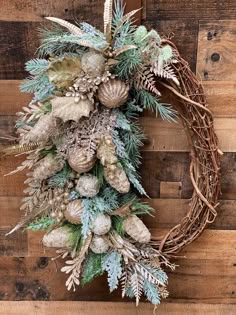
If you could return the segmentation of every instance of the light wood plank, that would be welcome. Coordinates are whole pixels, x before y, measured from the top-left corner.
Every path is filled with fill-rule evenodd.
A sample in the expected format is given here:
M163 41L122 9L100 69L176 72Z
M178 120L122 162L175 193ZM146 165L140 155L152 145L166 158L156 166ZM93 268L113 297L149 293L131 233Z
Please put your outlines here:
M141 124L144 129L144 131L148 138L148 140L143 149L147 151L166 151L181 152L185 152L189 151L189 147L186 136L185 132L181 123L170 123L154 117L142 117L141 120ZM215 127L216 133L219 139L219 145L220 149L224 152L236 152L236 140L235 142L236 134L236 118L215 118Z
M147 303L141 303L139 307L135 307L134 303L97 302L66 302L62 301L52 302L41 302L29 301L25 302L20 301L16 302L0 302L0 313L6 315L23 315L27 314L38 315L54 315L58 313L65 315L79 315L77 314L89 315L93 314L100 315L144 315L153 314L153 306ZM185 303L181 304L173 303L163 303L155 309L157 314L183 315L221 315L225 314L230 315L234 315L236 311L236 305L212 304L197 304Z
M222 80L234 82L235 84L236 78L236 70L235 72L236 62L235 54L236 46L236 35L235 31L236 27L236 20L221 21L217 20L217 21L200 21L198 40L198 47L197 70L201 76L203 80L212 81L222 81Z

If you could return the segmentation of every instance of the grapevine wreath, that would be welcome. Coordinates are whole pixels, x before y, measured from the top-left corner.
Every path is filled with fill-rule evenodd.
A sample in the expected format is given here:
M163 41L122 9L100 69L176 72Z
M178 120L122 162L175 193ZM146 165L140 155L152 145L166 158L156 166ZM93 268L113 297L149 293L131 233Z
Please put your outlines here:
M159 304L161 298L167 297L167 281L166 266L175 269L169 259L200 235L207 224L213 222L217 214L219 188L219 157L221 153L217 146L217 138L214 131L212 112L208 109L202 86L190 69L188 63L181 58L176 47L170 40L163 38L154 30L149 31L143 26L136 27L132 23L136 9L126 15L121 1L106 0L104 12L104 33L85 22L72 24L64 20L53 17L46 18L54 23L40 31L42 41L38 52L39 58L26 62L26 69L31 75L21 86L21 91L35 94L33 100L17 114L18 118L16 126L20 142L4 149L5 154L27 154L27 159L13 173L28 169L25 194L21 208L26 215L8 234L12 233L27 223L26 229L47 230L42 241L44 246L57 248L60 256L66 259L62 272L68 274L66 288L75 290L77 285L84 284L107 271L110 291L116 289L120 281L123 296L135 297L137 305L142 294L153 304ZM137 169L140 165L140 149L144 137L137 118L145 109L154 111L167 121L175 121L177 116L183 123L191 149L190 175L194 190L187 215L161 239L153 238L139 216L153 213L151 207L139 200L139 195L147 196L141 184ZM160 89L175 95L178 100L172 107L161 102Z

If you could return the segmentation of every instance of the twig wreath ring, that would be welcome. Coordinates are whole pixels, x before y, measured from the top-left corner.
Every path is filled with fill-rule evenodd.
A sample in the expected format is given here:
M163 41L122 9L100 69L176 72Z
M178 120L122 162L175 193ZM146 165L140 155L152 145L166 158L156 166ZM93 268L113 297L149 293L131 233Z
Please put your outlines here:
M20 142L3 150L5 154L27 154L26 160L12 174L28 168L25 194L21 208L26 215L8 234L12 233L27 223L26 229L47 231L42 240L45 247L55 247L62 258L67 258L61 271L69 275L65 287L75 290L77 285L83 285L107 271L110 291L116 289L120 283L122 287L122 296L135 297L137 305L143 294L152 304L159 304L161 299L167 297L167 274L162 268L166 266L174 269L174 265L170 263L170 258L200 235L207 224L213 222L217 214L216 210L219 191L219 151L213 124L213 117L207 106L202 86L191 71L187 63L182 59L173 43L160 37L155 30L148 31L144 26L135 27L131 22L136 10L124 15L124 8L121 1L106 0L104 11L104 32L85 22L75 25L64 20L52 17L46 18L54 23L50 29L46 28L41 31L42 43L38 51L39 58L26 62L26 69L31 75L21 86L21 91L34 94L32 101L17 114L18 118L16 125ZM137 194L146 196L137 170L140 165L140 149L144 136L137 119L144 109L153 110L163 118L173 122L178 115L185 128L191 149L190 175L194 190L188 215L160 240L153 237L139 216L153 212L153 208L139 200ZM175 95L178 100L173 107L161 103L160 85Z

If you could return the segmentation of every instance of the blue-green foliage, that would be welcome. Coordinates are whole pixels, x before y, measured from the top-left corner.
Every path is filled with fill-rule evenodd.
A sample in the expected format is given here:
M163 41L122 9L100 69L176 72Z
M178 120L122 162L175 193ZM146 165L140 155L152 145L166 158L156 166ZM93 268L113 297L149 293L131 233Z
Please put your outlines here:
M101 40L105 40L104 34L99 30L90 24L86 22L83 22L79 23L80 28L85 32L91 35L92 36L93 36L103 39Z
M136 49L131 49L122 53L117 57L118 63L113 69L113 72L120 78L124 80L127 80L138 67L139 66L142 64L142 60L140 51Z
M156 286L150 282L146 280L145 280L143 285L143 289L144 293L149 301L153 304L156 305L156 304L160 304L160 295L157 286Z
M25 66L26 71L30 72L30 76L25 80L23 82L20 87L21 92L32 93L34 93L34 97L33 102L38 101L43 101L47 99L47 98L51 96L55 89L54 85L51 84L47 75L46 71L48 67L49 62L47 60L43 59L35 59L28 61Z
M110 290L110 292L111 292L118 287L119 280L122 274L122 267L121 262L122 264L122 258L121 254L116 251L112 251L111 253L106 254L104 258L102 260L102 267L108 274L108 282Z
M82 233L85 238L88 234L89 234L91 229L91 225L93 221L99 213L104 213L109 212L119 207L119 193L115 190L110 187L106 187L96 196L92 198L83 199L82 203L83 205L83 210L81 219L82 223Z
M37 59L33 59L27 62L26 62L25 66L25 70L31 74L32 75L39 75L46 71L48 67L49 63L48 60L44 59L36 58Z

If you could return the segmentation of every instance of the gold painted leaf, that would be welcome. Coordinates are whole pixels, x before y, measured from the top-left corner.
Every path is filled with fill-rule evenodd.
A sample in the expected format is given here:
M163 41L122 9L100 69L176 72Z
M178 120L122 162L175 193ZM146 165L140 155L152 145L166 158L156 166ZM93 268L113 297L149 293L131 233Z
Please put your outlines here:
M74 97L56 97L51 100L52 108L52 115L56 117L60 118L65 122L69 120L72 120L77 122L79 121L81 117L88 117L90 113L94 108L94 107L91 101L87 99L76 102Z
M68 84L76 78L82 71L80 58L76 57L65 57L51 62L49 65L47 72L50 82L54 83L57 87L61 87L68 86Z

